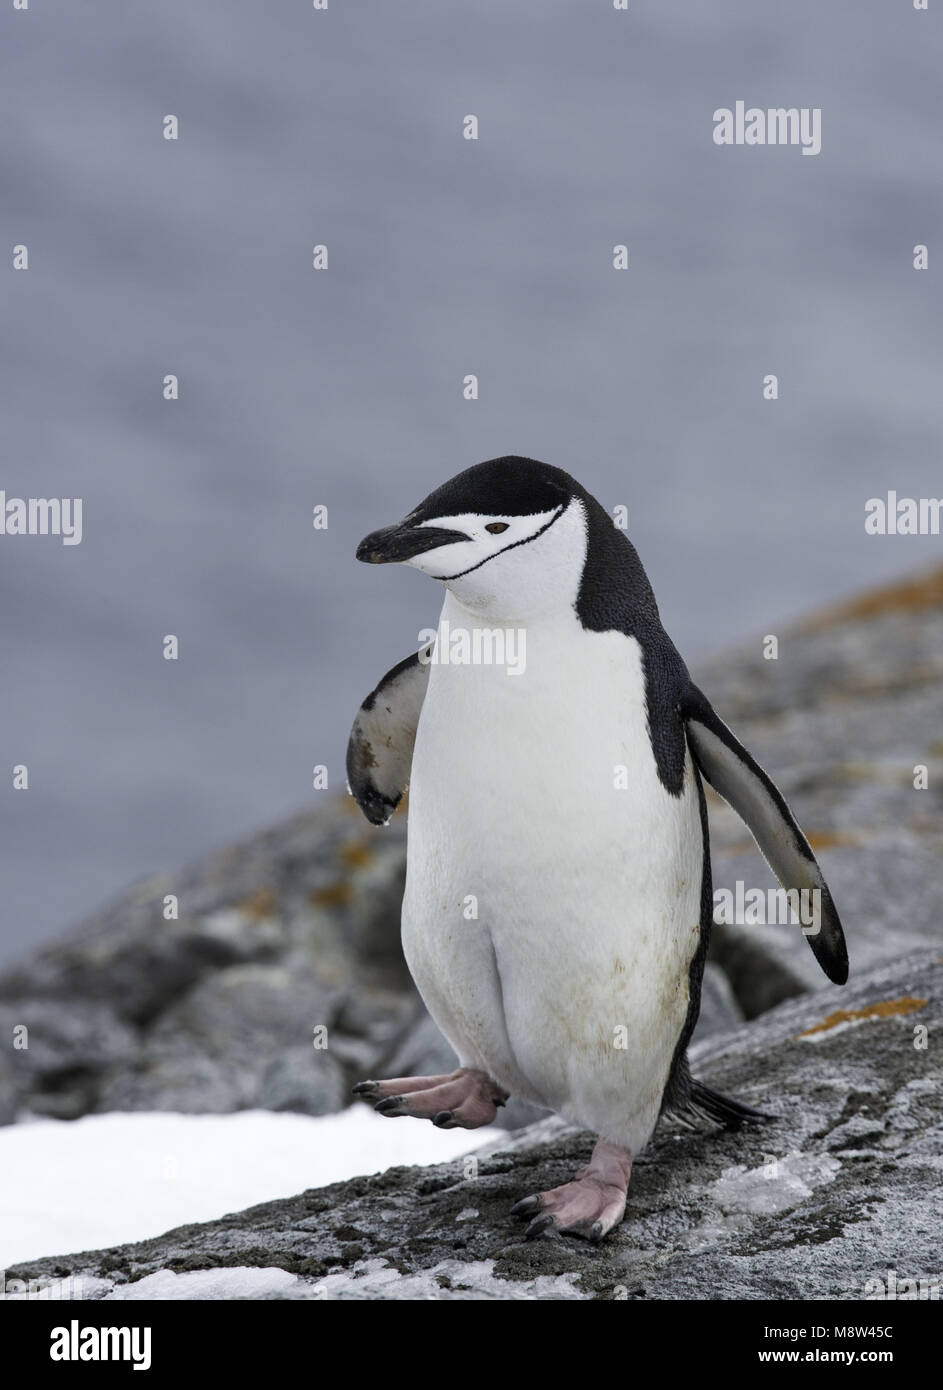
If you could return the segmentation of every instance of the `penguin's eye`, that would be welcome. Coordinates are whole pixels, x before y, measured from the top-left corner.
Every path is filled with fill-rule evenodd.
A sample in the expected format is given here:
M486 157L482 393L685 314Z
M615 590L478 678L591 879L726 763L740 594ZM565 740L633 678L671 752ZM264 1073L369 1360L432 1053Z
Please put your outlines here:
M508 523L498 522L486 524L485 530L492 534L500 534L508 529Z

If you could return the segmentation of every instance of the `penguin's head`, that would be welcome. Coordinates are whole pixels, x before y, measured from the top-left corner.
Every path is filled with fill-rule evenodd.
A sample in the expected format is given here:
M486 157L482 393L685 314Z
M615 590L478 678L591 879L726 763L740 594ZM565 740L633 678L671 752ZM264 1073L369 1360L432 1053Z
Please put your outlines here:
M367 563L405 563L446 585L466 607L495 616L520 616L576 598L586 553L586 494L574 479L560 469L529 459L509 456L483 462L461 472L426 497L402 522L370 533L357 547L356 558Z

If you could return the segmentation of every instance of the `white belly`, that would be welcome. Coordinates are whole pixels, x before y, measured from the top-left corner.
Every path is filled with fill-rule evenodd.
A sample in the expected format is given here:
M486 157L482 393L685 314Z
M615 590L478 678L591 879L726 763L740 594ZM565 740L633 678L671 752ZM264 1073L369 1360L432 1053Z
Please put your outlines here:
M659 782L647 730L640 648L620 633L585 633L573 618L554 627L528 629L526 671L514 677L496 665L433 666L417 734L410 787L408 871L403 908L403 943L408 964L428 1008L464 1064L483 1067L512 1092L639 1152L651 1134L688 1004L688 971L699 937L702 843L697 791L688 754L682 795L672 798Z

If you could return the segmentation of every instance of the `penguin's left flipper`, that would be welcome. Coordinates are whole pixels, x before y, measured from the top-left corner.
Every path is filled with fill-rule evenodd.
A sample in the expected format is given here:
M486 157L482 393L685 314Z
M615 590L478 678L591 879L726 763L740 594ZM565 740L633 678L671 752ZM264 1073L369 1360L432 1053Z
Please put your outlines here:
M812 850L780 791L728 728L699 689L690 683L680 705L692 754L705 779L734 808L746 824L776 877L786 890L815 890L819 930L805 932L810 946L825 974L836 984L845 984L848 976L848 957L842 926L828 888Z
M387 825L408 786L417 726L427 687L432 643L391 668L363 702L352 727L347 749L346 764L348 788L368 820L375 825Z

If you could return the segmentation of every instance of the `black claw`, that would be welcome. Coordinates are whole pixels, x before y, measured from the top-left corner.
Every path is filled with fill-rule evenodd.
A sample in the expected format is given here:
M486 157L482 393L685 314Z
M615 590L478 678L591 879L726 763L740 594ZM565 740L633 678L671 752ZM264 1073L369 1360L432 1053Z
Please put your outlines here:
M436 1114L433 1118L433 1123L436 1127L443 1128L455 1127L452 1123L454 1119L454 1115L452 1111L444 1110Z
M381 1114L388 1114L399 1107L403 1101L403 1096L396 1096L386 1098L378 1102L373 1108Z
M544 1213L533 1220L525 1231L525 1238L532 1239L544 1237L550 1239L560 1239L559 1232L554 1223L553 1213Z
M588 1238L592 1243L596 1244L600 1242L604 1234L603 1229L602 1222L597 1220L593 1225L588 1234Z
M357 1095L367 1095L375 1091L380 1083L373 1080L367 1080L356 1084L352 1089L352 1094Z
M519 1200L511 1209L510 1214L516 1216L522 1216L529 1215L538 1210L540 1199L538 1195L530 1195Z

